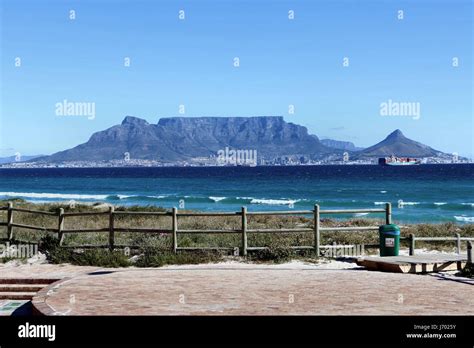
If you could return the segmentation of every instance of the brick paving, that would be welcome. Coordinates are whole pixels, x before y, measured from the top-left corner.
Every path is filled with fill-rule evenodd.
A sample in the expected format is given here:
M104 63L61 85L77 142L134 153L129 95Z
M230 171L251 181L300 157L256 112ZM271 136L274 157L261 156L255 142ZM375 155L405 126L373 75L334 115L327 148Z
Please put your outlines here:
M74 276L89 271L93 271L98 269L98 267L86 266L75 266L67 264L58 264L37 263L35 264L20 264L16 265L8 264L0 264L0 279L6 278L11 279L19 278L46 279L57 279Z
M474 314L474 288L472 282L461 278L432 275L399 274L368 271L359 268L343 269L339 267L331 268L331 264L321 265L262 265L234 263L185 266L173 266L151 269L128 268L124 269L104 269L67 266L60 271L49 270L57 275L62 272L69 277L40 291L33 301L34 306L43 313L51 315L459 315Z

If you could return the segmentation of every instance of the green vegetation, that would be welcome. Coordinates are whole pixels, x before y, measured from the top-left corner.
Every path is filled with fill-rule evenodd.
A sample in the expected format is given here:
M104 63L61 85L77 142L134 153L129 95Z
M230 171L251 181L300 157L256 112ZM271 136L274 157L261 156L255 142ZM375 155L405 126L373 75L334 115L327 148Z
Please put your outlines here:
M94 249L77 251L70 248L64 248L59 245L59 241L57 238L50 236L44 236L39 243L39 250L44 253L49 261L53 263L70 263L75 265L88 266L111 267L126 267L131 265L128 257L122 251L112 251L101 249Z
M26 259L24 258L20 258L7 256L5 257L1 257L0 259L0 263L6 263L10 261L15 261L13 260L17 261L26 262Z
M138 267L159 267L172 264L195 264L215 262L221 261L224 255L217 251L204 251L182 252L175 254L170 251L165 251L154 249L148 249L150 248L144 250L144 252L134 265Z

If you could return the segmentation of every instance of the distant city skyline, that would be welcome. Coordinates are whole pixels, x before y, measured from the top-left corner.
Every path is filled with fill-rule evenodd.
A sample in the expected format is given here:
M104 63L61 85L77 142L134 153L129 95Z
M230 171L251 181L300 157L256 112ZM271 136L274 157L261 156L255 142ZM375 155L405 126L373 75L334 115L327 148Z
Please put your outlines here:
M282 115L286 121L306 126L309 132L319 137L353 142L357 147L368 147L382 140L395 129L401 129L406 136L444 152L474 157L472 28L473 4L470 0L400 1L216 1L63 1L1 0L1 61L0 156L50 154L86 142L93 133L120 123L126 115L138 116L153 124L163 117ZM74 109L69 114L67 102L78 103Z

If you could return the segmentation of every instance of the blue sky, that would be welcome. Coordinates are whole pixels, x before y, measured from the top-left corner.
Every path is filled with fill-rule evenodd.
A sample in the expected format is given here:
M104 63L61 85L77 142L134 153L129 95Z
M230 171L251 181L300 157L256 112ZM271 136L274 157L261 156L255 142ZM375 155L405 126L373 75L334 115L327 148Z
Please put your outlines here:
M88 140L92 133L120 123L126 115L135 115L155 124L160 117L179 116L179 105L185 105L185 116L228 116L283 115L287 121L307 126L310 132L324 138L353 141L357 146L371 146L399 127L408 137L443 151L474 157L473 92L472 74L473 66L473 6L471 0L395 1L266 1L262 0L122 1L103 0L87 1L51 1L1 0L1 67L0 156L23 154L47 154L75 146ZM380 104L389 100L420 103L420 119L404 116L380 116ZM65 99L72 102L94 102L96 109L96 117L56 116L55 105ZM233 57L240 57L240 68L233 67ZM69 10L75 10L76 20L69 20ZM131 67L124 67L124 57L130 57ZM185 21L178 18L179 10L185 10ZM289 104L295 105L295 114L288 114ZM288 20L288 10L293 10L296 18ZM349 57L349 67L343 67L343 57ZM452 67L453 56L458 58L459 67ZM14 66L16 57L21 57L21 67ZM397 18L399 9L403 11L403 21Z

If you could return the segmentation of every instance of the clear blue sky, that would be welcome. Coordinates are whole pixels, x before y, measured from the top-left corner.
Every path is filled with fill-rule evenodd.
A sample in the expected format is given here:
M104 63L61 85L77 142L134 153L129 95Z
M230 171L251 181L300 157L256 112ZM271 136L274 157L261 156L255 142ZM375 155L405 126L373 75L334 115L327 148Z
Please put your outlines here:
M292 1L264 0L120 1L1 0L1 80L0 155L4 156L19 152L25 155L50 153L72 147L88 140L92 133L120 123L126 115L135 115L155 124L160 117L179 116L178 107L184 103L187 116L228 116L283 115L287 121L307 126L310 132L319 136L352 141L358 146L371 146L399 127L408 137L443 151L468 156L474 156L473 95L473 6L471 0L393 1ZM380 103L389 100L421 103L421 116L417 121L410 117L384 117L379 114ZM55 115L55 104L65 99L76 102L95 102L97 116L92 120L82 117L63 117ZM295 104L295 115L288 115L288 104ZM131 67L123 67L124 57L131 57ZM240 57L240 68L233 67L233 57ZM452 57L459 57L459 68L452 67ZM76 10L76 20L69 20L69 10ZM288 10L295 10L295 20L288 20ZM179 20L178 11L185 10L186 20ZM397 19L397 10L404 10L404 20ZM21 57L21 67L15 67L15 57ZM349 67L343 67L343 57L349 57Z

